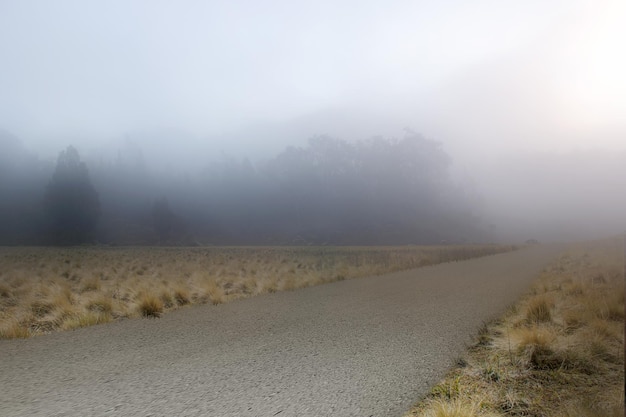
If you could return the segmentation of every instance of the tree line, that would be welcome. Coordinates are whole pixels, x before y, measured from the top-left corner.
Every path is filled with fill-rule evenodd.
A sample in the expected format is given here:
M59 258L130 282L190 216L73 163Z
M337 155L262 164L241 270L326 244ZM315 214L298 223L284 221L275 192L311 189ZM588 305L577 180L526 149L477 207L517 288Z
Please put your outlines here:
M47 244L70 245L89 243L132 245L251 244L314 244L318 245L427 244L450 242L485 241L491 238L480 217L476 196L454 183L449 174L451 160L440 144L408 130L402 138L374 138L352 142L325 136L312 137L303 147L288 147L271 159L256 165L246 158L241 160L224 155L221 160L209 162L201 172L185 173L148 168L140 149L130 146L119 152L116 158L83 160L72 145L61 151L55 163L41 160L25 149L17 138L5 132L0 134L0 244ZM185 161L172 161L173 166L182 167Z

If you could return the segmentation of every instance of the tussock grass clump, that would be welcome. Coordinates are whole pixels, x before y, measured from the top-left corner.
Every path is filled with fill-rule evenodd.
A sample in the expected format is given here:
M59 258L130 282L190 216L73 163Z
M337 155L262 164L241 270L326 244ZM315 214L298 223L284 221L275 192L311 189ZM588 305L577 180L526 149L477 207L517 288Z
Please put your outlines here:
M550 322L552 318L551 313L551 307L553 303L545 296L539 296L531 298L528 302L526 312L526 320L530 323L537 323Z
M476 342L458 363L464 364L451 370L442 382L435 386L429 395L410 411L410 416L463 416L467 415L587 417L624 415L624 264L624 239L620 238L577 245L572 247L542 273L527 295L502 318L480 329ZM479 407L472 407L477 398L481 400Z
M181 285L179 285L174 289L173 296L176 303L181 306L188 304L191 302L191 297L189 292L188 289Z
M520 328L511 330L508 336L521 352L529 347L537 347L541 349L549 350L556 340L556 336L546 328L537 326L533 326L525 328Z
M160 298L150 293L142 293L138 299L138 306L140 314L145 317L151 317L156 318L160 317L163 312L164 307L162 302Z
M550 329L533 326L529 328L519 329L511 331L510 337L513 341L513 344L517 346L516 356L518 365L535 370L553 371L564 370L575 370L582 373L587 374L595 370L593 362L589 357L584 350L575 348L570 344L564 345L565 341L559 339L557 335Z

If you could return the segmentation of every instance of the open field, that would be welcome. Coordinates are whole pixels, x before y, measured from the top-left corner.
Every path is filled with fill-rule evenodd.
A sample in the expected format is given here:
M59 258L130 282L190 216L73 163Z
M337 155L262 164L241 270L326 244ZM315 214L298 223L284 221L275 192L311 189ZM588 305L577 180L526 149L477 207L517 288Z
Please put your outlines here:
M567 417L624 416L624 280L625 276L624 241L621 237L616 239L573 245L539 276L529 293L501 319L486 325L481 330L474 345L459 360L443 381L433 387L430 394L413 408L406 416L448 417L493 416L544 416Z
M271 292L295 289L340 280L381 274L445 262L465 259L514 250L511 246L470 245L466 246L400 247L226 247L194 248L110 248L92 247L60 248L0 247L0 338L21 338L53 331L71 329L133 317L158 317L163 313L186 305L206 303L218 304L241 298Z

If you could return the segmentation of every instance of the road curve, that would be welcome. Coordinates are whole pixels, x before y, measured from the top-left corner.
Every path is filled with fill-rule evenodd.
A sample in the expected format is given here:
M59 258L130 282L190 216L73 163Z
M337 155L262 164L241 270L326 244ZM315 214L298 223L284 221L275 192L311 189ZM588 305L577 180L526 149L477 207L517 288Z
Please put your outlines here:
M559 252L557 247L539 246L518 251L380 276L345 281L289 292L271 294L222 305L189 307L167 314L163 318L130 320L22 340L0 340L0 416L315 416L400 416L440 378L482 322L496 316L521 295L537 272Z

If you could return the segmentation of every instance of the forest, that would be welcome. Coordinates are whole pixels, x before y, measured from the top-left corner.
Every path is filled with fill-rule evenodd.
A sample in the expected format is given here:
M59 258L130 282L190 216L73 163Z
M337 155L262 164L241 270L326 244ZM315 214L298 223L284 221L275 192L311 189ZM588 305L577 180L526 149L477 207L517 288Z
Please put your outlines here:
M238 158L225 154L196 171L185 170L184 161L173 161L157 168L144 159L142 150L129 139L113 158L103 155L82 158L78 150L70 144L59 152L57 160L41 159L17 137L6 131L0 131L0 245L68 245L91 244L123 245L378 245L489 242L493 238L491 229L481 217L479 197L453 181L450 175L451 159L441 144L408 129L402 138L375 137L352 142L327 136L312 137L305 146L287 148L265 161L252 163L248 158Z

